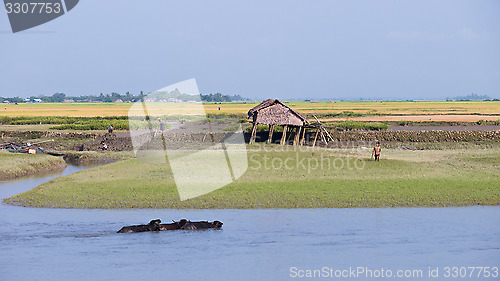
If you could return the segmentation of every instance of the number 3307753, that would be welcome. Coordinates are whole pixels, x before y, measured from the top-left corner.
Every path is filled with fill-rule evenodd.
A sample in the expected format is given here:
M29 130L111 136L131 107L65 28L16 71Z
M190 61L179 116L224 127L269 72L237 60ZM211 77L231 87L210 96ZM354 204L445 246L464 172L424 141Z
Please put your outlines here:
M14 13L15 14L33 14L37 13L40 14L44 13L45 14L49 14L53 13L57 14L61 12L61 3L9 3L9 2L4 5L8 14Z

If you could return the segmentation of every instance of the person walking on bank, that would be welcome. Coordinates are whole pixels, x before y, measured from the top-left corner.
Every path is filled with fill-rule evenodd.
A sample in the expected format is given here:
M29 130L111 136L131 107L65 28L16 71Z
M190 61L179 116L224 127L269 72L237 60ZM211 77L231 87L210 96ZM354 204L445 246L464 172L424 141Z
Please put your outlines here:
M380 157L381 149L380 143L381 142L377 141L376 145L373 149L372 153L372 157L375 156L375 161L380 161Z

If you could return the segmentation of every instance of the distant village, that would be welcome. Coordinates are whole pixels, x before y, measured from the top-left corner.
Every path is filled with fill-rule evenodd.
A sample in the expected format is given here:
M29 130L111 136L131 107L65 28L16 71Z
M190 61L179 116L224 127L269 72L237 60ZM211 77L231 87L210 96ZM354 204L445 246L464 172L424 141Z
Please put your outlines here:
M151 102L185 103L208 102L215 102L252 101L252 99L244 98L239 95L224 95L220 93L196 96L184 94L177 90L170 92L156 92L145 94L141 91L138 95L134 95L127 92L123 95L116 93L94 96L89 95L76 97L67 96L63 93L55 93L51 96L32 96L28 98L14 97L8 98L0 97L0 101L4 104L35 103L129 103L138 101ZM493 99L486 95L478 95L473 93L466 96L460 96L444 99L447 101L499 101L499 99ZM335 102L334 100L324 98L319 100L301 99L288 99L288 101L303 101L311 103L317 103L323 101ZM392 100L377 100L360 98L355 101L379 102ZM432 100L405 100L391 99L394 101L423 102ZM341 101L352 101L355 99L334 99Z
M201 102L220 102L243 101L249 100L237 95L224 95L220 93L203 95L197 96L182 94L177 90L170 93L161 92L163 93L153 93L143 94L143 92L137 95L133 95L128 92L122 95L117 93L107 94L105 95L101 93L99 96L88 96L70 97L63 93L55 93L51 96L44 96L24 98L17 97L9 98L0 97L1 102L5 104L34 103L117 103L129 103L138 101L151 102L192 103Z

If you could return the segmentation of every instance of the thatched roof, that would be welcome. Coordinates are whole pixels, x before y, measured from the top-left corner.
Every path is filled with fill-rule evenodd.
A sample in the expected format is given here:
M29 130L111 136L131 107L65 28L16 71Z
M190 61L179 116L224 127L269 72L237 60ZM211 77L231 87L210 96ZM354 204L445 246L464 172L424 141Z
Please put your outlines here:
M260 104L249 110L248 113L249 117L253 117L253 121L260 124L271 125L287 125L302 126L305 124L309 124L309 122L306 117L305 117L296 111L276 99L267 99Z

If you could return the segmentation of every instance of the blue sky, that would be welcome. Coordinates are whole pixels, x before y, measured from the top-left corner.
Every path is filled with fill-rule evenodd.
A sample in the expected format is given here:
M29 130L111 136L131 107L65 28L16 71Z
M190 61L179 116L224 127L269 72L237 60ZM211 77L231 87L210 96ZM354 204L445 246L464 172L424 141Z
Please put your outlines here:
M66 15L45 24L23 32L12 34L6 13L0 13L0 44L2 52L0 67L0 96L12 96L51 95L55 92L65 92L68 96L130 91L135 94L141 91L149 92L189 78L196 78L201 93L221 92L259 99L271 97L283 99L363 99L440 99L474 93L500 98L500 1L195 1L122 1L82 1Z

